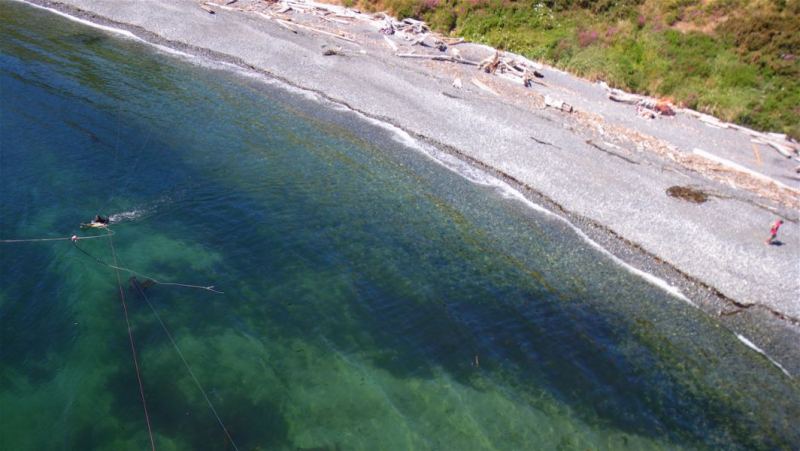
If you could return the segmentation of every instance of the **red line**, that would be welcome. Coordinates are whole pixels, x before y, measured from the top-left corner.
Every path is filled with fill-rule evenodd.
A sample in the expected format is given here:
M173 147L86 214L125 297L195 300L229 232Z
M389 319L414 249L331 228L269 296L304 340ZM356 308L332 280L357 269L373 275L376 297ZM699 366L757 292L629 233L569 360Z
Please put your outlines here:
M138 363L137 355L131 326L128 315L127 307L121 283L119 271L115 269L121 302L125 320L127 326L133 361L136 373L140 396L142 403L151 446L151 450L155 451L155 447L153 435L148 411L144 393L142 380ZM109 234L109 241L115 266L118 266L115 250L111 236Z

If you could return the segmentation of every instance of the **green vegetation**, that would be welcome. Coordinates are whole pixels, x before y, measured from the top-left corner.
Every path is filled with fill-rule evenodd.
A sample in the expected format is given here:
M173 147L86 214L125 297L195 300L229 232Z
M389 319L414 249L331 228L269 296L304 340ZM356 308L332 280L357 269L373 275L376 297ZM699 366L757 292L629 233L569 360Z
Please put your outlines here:
M667 98L679 104L712 114L723 119L762 130L780 131L800 139L800 0L392 0L357 0L360 7L370 10L387 10L400 17L416 17L427 21L435 30L523 54L591 79L601 79L613 86L634 92Z

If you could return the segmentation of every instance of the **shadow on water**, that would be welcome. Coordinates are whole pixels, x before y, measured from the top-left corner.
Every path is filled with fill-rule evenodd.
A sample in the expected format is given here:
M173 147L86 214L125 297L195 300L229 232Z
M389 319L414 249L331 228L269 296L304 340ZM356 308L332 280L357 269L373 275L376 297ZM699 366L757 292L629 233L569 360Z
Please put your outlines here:
M15 108L52 121L11 129L12 119L4 112L3 162L21 171L3 177L2 232L29 230L26 218L50 215L35 222L42 228L75 224L94 214L143 209L149 217L116 227L115 241L122 264L166 280L197 282L210 277L226 294L218 296L155 285L148 292L241 449L336 447L346 438L366 448L379 442L433 448L461 409L478 418L465 429L477 448L520 445L513 435L536 424L518 425L500 405L549 421L564 441L576 430L621 431L675 447L789 448L800 438L790 423L798 415L798 387L698 312L628 274L585 245L564 226L515 207L490 190L477 187L392 142L388 134L283 93L257 90L233 77L167 63L110 39L93 39L93 32L80 32L55 47L60 32L43 45L35 36L45 32L17 13L13 30L30 28L27 46L2 49L12 54L45 54L35 64L47 66L66 57L74 70L39 69L49 89L3 67L15 89ZM18 269L3 273L5 303L0 305L3 366L26 374L35 387L54 377L62 365L29 363L39 354L69 355L74 346L68 326L100 304L107 323L93 326L104 363L103 392L88 392L94 401L111 404L99 425L70 417L65 435L71 448L107 447L121 440L145 444L141 406L111 271L67 254L59 254L60 266L44 270L49 254L32 249L19 256ZM126 290L156 437L181 449L225 449L225 440L205 401L148 308L133 291ZM93 301L56 302L70 286L85 290ZM108 244L100 240L85 244L90 252L108 259ZM61 285L62 266L77 265L68 284ZM365 417L356 430L345 419ZM380 431L379 439L367 435L371 426ZM43 300L25 307L26 296ZM749 382L756 373L762 386Z

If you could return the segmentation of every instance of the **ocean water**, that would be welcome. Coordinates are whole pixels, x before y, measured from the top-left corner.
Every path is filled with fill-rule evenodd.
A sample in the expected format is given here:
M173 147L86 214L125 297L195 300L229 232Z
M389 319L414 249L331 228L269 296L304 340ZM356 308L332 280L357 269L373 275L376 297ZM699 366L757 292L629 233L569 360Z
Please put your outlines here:
M464 168L461 175L425 154L406 137L308 95L208 64L200 65L18 3L0 4L0 239L102 235L78 229L96 213L112 216L114 236L88 240L0 243L0 448L9 450L90 449L149 449L150 441L120 295L126 303L155 449L328 450L424 449L449 450L797 449L800 445L800 384L688 303L626 269L576 234L566 222L525 205L487 176ZM215 286L221 293L156 283L140 294L129 283L130 274L104 266L116 256L120 265L161 281ZM212 405L234 442L227 437L208 404Z

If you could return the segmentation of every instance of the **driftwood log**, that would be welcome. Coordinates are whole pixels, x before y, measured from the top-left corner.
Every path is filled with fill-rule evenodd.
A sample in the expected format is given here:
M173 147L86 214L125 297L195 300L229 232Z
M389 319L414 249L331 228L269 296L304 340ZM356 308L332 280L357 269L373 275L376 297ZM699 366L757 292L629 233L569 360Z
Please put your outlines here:
M569 104L561 100L553 98L549 96L545 96L545 105L554 108L559 109L564 112L571 113L574 111L573 107Z
M470 80L474 85L481 89L494 95L500 96L499 95L499 93L482 82L474 78Z
M313 32L333 37L347 41L353 43L358 43L354 39L334 33L323 30L313 27L293 22L289 26L289 22L281 19L277 19L275 20L283 25L300 28Z
M428 59L438 61L446 61L469 65L477 66L480 64L473 61L467 60L461 58L457 58L449 55L432 55L422 54L406 53L404 54L396 54L397 57L406 58Z
M483 60L480 64L479 68L483 70L484 72L489 73L493 73L497 70L501 63L500 56L500 52L496 51L494 55Z

